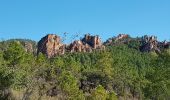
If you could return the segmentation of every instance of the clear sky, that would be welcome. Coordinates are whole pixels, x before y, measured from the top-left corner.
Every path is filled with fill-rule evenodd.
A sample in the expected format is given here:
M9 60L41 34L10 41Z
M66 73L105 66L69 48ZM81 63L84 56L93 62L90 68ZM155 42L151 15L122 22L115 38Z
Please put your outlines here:
M25 38L32 39L37 41L41 39L40 38L49 33L55 33L61 36L62 33L66 32L70 34L80 33L83 34L87 33L98 34L104 40L108 38L119 34L120 33L124 33L129 34L134 37L137 36L141 36L146 34L150 35L154 35L158 36L160 40L170 39L170 0L0 0L0 39L21 38Z

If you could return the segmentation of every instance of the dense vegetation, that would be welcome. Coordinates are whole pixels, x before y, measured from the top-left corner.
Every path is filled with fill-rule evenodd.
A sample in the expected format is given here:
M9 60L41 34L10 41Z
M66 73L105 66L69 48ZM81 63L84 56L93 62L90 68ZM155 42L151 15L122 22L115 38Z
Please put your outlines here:
M26 53L23 48L21 44L11 41L7 47L1 42L0 49L0 99L5 100L5 99L24 100L65 100L111 100L124 99L155 100L166 100L170 99L170 49L163 50L160 54L156 54L155 52L145 53L140 52L137 47L137 43L133 42L128 45L124 44L116 46L108 46L105 51L98 51L91 53L71 53L60 56L54 58L48 59L42 54L35 56L31 53ZM1 49L5 47L5 49Z

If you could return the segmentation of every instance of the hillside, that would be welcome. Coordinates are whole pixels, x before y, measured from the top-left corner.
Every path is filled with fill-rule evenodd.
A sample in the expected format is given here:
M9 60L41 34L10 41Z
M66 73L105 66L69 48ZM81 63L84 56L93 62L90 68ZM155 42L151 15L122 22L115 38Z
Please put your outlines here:
M88 34L83 38L67 45L62 43L60 37L54 34L49 34L41 39L38 43L31 40L19 39L14 39L0 42L0 99L5 100L75 100L170 100L170 49L169 47L170 43L165 41L163 42L158 41L155 36L146 36L133 38L125 34L121 34L116 37L109 38L107 41L103 42L101 41L99 36L92 36Z

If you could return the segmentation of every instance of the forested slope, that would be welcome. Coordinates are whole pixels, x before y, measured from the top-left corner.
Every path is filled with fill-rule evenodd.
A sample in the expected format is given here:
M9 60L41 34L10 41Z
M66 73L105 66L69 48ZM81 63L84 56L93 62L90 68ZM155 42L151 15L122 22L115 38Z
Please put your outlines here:
M86 52L86 53L81 52L77 53L68 53L54 57L49 59L43 54L36 55L30 52L26 52L22 44L15 41L10 41L4 50L4 43L1 42L0 57L0 99L5 100L11 99L18 100L118 100L116 99L125 100L169 100L170 98L170 49L163 49L160 53L152 52L141 52L139 47L140 43L137 41L132 41L127 44L123 44L107 46L105 50L91 52L91 53Z

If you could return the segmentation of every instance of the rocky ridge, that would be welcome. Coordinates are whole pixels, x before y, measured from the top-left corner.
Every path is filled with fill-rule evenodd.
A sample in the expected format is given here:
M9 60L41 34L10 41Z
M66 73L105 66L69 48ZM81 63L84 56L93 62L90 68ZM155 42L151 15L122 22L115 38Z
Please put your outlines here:
M138 37L134 38L131 37L127 34L119 34L118 36L110 38L104 42L103 43L98 35L93 35L95 36L88 34L84 35L84 36L82 39L73 41L72 43L68 44L67 45L62 43L62 39L58 36L54 34L49 34L45 36L37 43L34 41L27 39L12 39L5 41L1 41L0 44L0 50L2 51L7 49L4 48L7 48L8 44L13 41L18 41L23 47L25 51L29 53L33 53L35 55L41 53L45 55L49 58L54 57L58 55L62 55L66 53L83 52L87 52L89 53L94 51L98 51L105 50L106 47L111 46L127 45L128 47L136 49L141 51L142 52L153 52L160 53L162 50L170 48L170 42L167 41L159 42L156 36L150 36L146 35L142 37Z
M73 42L68 45L64 44L62 44L61 39L60 37L54 34L49 34L44 37L38 42L38 46L37 53L39 54L40 52L44 54L49 58L54 57L57 55L62 55L68 52L70 53L77 52L91 52L95 50L105 50L105 47L108 46L113 46L117 45L126 44L128 45L132 41L136 41L136 37L135 39L130 37L129 35L125 34L120 34L116 37L111 38L107 40L107 41L103 43L98 35L94 36L90 35L91 34L86 34L83 39L73 41ZM148 52L155 51L156 53L160 53L162 47L163 48L169 48L170 44L170 43L165 41L163 42L159 42L155 36L148 36L146 35L138 39L140 43L139 48L141 52Z
M67 46L65 45L67 44L62 44L61 41L60 37L56 35L52 34L49 34L47 35L41 39L38 43L38 48L37 53L39 54L40 52L44 54L49 58L53 57L57 55L61 55L65 53L66 52L72 52L70 53L77 52L91 52L95 50L104 50L105 48L104 44L103 46L101 40L99 37L100 36L92 36L89 34L85 35L85 37L81 40L77 40Z

